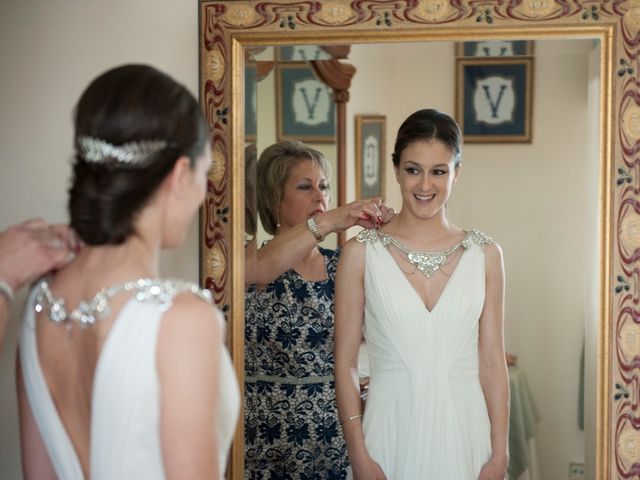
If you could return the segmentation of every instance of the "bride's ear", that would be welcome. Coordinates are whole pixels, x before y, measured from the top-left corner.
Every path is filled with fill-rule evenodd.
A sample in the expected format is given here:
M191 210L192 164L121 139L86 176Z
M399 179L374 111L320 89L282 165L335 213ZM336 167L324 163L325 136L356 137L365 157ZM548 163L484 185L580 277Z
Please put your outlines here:
M190 185L193 179L193 170L191 166L191 160L186 156L181 156L175 163L167 179L167 185L171 193L179 198L181 197L186 189L186 187Z
M458 163L458 165L454 167L454 174L453 183L455 184L458 180L460 176L461 172L461 163Z

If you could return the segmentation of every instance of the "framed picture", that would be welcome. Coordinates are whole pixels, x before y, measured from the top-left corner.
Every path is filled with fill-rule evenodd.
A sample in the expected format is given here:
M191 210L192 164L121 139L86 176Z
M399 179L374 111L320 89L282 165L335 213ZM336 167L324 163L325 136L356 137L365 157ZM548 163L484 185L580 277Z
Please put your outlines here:
M245 102L244 111L245 115L244 119L245 139L246 142L256 142L257 126L257 81L256 68L255 64L248 64L245 69L245 80L244 84L245 90Z
M277 132L278 140L297 140L314 143L335 143L336 119L336 110L332 90L315 76L314 72L307 63L300 63L278 64L276 68L276 90Z
M501 57L524 56L533 56L533 41L515 41L493 40L488 41L472 42L460 42L456 43L456 57Z
M532 122L532 81L533 59L529 57L512 57L508 58L456 58L456 117L461 127L465 143L496 143L511 142L530 143L532 138L531 126Z
M384 197L385 187L385 167L384 162L386 157L385 136L385 117L378 115L355 115L355 150L356 198Z

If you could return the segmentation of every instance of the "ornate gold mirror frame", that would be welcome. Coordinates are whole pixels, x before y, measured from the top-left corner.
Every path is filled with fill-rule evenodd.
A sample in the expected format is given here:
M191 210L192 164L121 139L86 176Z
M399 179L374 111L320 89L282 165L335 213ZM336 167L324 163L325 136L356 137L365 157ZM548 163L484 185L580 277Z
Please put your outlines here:
M214 164L209 174L207 199L201 215L201 278L229 319L229 345L241 386L243 382L244 283L244 220L243 103L244 47L291 44L333 44L449 40L571 38L593 38L601 41L600 178L600 241L599 245L600 305L598 332L596 476L597 480L637 478L640 473L640 268L640 61L640 0L364 0L296 1L276 0L272 1L201 1L199 9L200 35L200 98L212 132ZM243 475L243 433L240 427L232 448L231 478L240 479Z

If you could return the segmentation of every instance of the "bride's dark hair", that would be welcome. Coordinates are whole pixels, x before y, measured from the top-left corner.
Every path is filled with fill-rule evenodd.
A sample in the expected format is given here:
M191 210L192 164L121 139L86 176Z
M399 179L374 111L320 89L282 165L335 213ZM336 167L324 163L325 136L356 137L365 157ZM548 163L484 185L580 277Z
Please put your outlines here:
M449 147L455 157L455 168L461 164L462 136L459 126L450 116L435 109L423 109L417 111L412 114L403 122L398 131L392 156L392 160L395 166L399 166L400 158L402 151L410 144L417 141L430 141L436 139L442 142Z
M76 152L68 203L71 226L85 243L90 245L121 244L134 232L133 224L135 216L150 198L181 156L189 156L193 167L207 144L209 132L197 102L187 89L167 75L147 65L125 65L105 72L92 81L83 93L75 109L75 138ZM91 161L80 140L88 137L115 147L134 142L158 142L165 147L157 148L141 162L132 165L107 156L99 162Z

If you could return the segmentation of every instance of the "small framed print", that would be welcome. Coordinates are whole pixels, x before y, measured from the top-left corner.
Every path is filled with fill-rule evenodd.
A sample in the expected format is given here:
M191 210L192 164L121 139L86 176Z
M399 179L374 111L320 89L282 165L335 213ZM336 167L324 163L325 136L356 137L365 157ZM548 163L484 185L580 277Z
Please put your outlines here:
M460 125L466 143L502 143L509 142L530 143L532 139L532 83L533 57L509 57L507 58L456 58L456 117Z
M489 40L491 41L467 42L460 42L456 43L456 57L501 57L524 56L533 56L533 41L517 41Z
M314 143L335 143L336 129L336 110L332 90L316 77L311 67L305 61L296 63L278 64L276 68L276 88L277 132L278 140L296 140Z
M355 129L355 147L356 151L355 162L356 184L356 198L360 199L365 198L384 197L385 189L385 168L384 161L386 157L385 142L385 117L378 115L357 115Z

